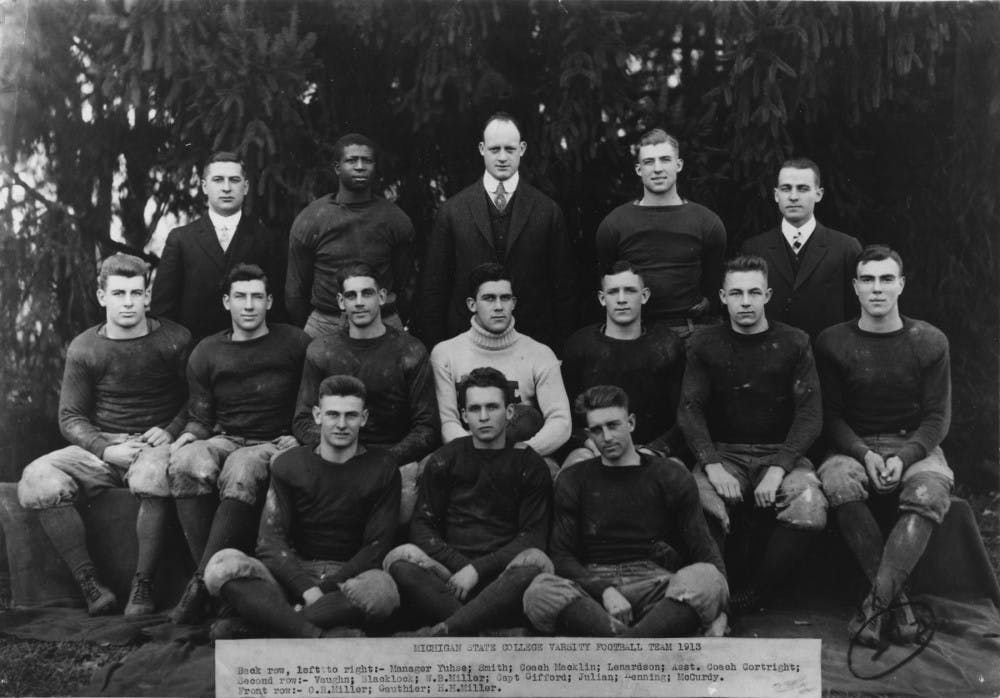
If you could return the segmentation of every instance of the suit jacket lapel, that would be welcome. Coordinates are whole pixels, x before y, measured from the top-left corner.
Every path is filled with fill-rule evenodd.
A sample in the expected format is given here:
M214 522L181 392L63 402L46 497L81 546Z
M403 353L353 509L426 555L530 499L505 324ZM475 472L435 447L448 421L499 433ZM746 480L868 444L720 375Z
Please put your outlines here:
M244 213L241 218L230 244L226 255L235 262L245 261L252 246L253 238L253 226L248 216Z
M828 237L825 230L818 224L805 249L795 281L795 288L798 288L813 273L820 262L827 253L828 249Z
M197 242L209 260L222 271L225 271L226 265L225 256L217 237L214 228L209 217L206 215L200 220L201 225L195 237Z
M471 216L476 227L490 248L493 249L493 239L492 232L487 205L485 190L480 182L473 186L468 203Z
M791 265L787 248L787 243L780 229L772 231L768 238L767 244L772 253L771 260L775 262L776 270L786 281L789 286L793 286L795 281L795 275Z
M535 203L534 193L522 178L514 198L511 215L510 226L505 253L505 257L509 254L516 240L526 226Z

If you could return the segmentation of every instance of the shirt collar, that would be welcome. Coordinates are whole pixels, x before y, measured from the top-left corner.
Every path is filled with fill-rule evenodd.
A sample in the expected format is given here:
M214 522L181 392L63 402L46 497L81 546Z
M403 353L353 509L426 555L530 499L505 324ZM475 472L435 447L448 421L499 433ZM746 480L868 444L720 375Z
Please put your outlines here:
M781 226L781 231L789 245L791 246L793 238L796 232L801 232L800 242L803 246L806 243L817 226L817 222L814 215L804 224L797 228L785 219L782 219Z
M216 231L224 224L233 234L241 221L242 211L238 211L230 216L222 216L210 208L207 213Z
M482 182L486 191L492 198L495 194L499 181L488 172L484 172ZM515 172L511 177L503 182L505 191L509 198L516 190L519 180L519 172Z

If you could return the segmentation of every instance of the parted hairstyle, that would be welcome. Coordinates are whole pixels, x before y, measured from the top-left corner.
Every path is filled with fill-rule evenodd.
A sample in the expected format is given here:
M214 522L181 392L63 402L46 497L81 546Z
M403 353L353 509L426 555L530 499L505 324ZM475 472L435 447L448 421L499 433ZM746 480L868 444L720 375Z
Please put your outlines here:
M358 397L365 403L367 396L367 391L363 382L359 379L353 376L347 375L333 375L324 379L320 384L318 389L317 404L326 396L335 396Z
M229 272L221 284L221 289L224 294L228 296L231 291L233 283L244 281L261 280L264 284L266 294L270 295L269 283L267 275L260 266L254 264L244 263L238 263Z
M492 122L497 121L508 122L513 124L517 130L520 138L523 140L523 133L519 121L512 115L503 111L497 111L490 115L483 124L483 127L481 131L481 139L485 139L485 130Z
M332 148L333 156L335 162L339 163L343 157L346 148L353 145L365 146L371 148L376 166L378 165L378 148L374 141L365 135L358 133L349 133L340 137L334 144Z
M617 260L610 267L606 269L602 275L601 282L602 289L606 277L622 273L629 272L633 273L638 276L643 287L645 287L645 281L642 273L638 267L628 260Z
M117 253L103 260L100 267L98 279L99 288L106 289L108 276L120 276L128 278L143 277L146 287L149 283L150 265L138 257L122 253Z
M207 178L208 169L211 164L219 162L232 162L238 164L244 177L246 177L246 168L245 164L238 154L230 151L217 151L212 153L204 165L202 171L202 178Z
M636 147L636 157L638 162L639 149L644 146L651 145L656 145L662 143L668 143L673 146L677 157L680 158L681 153L677 139L661 128L654 128L644 133L640 138Z
M464 409L466 405L466 391L472 387L479 387L483 388L494 387L500 389L503 396L505 408L510 402L509 384L505 375L497 369L490 367L478 367L470 371L457 385L457 398L459 410Z
M346 280L355 277L365 277L372 278L375 282L378 289L382 289L382 284L375 269L367 263L363 262L353 262L339 269L336 275L337 287L342 289Z
M806 158L790 158L783 162L776 176L780 175L780 170L785 168L798 169L809 169L813 171L815 180L815 186L820 189L821 185L821 174L819 166L813 160Z
M760 256L752 255L742 255L730 259L725 262L723 266L723 280L729 273L746 272L751 272L756 271L762 273L766 282L769 273L767 261Z
M478 265L472 269L469 275L469 297L475 299L482 284L493 281L507 281L512 284L511 276L507 268L503 265L498 263L489 262Z
M614 385L597 385L589 388L579 395L574 402L574 411L581 416L590 411L611 407L620 407L629 412L629 401L627 393L621 387Z
M865 247L858 257L855 266L855 277L861 264L873 261L881 261L887 259L891 259L895 261L899 268L899 275L904 277L904 268L901 256L894 250L887 245L877 244L873 244Z

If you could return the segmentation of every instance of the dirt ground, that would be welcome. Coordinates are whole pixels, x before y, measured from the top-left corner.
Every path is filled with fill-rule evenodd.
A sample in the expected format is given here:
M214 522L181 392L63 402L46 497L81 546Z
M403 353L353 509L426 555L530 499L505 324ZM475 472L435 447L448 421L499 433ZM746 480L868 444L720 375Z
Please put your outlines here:
M48 642L0 638L0 696L77 696L90 681L94 671L120 660L136 649L137 645L114 646L65 642ZM959 489L956 494L968 500L974 512L995 572L1000 576L1000 492L977 493Z

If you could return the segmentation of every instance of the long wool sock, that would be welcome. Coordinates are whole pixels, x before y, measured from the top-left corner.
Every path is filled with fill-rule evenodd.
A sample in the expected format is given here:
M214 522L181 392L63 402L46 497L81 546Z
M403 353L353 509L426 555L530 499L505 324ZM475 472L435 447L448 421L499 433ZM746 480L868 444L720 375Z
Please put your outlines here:
M444 581L431 572L413 563L405 561L397 561L390 566L389 572L396 583L400 596L400 605L412 619L423 624L434 624L445 620L461 608L462 604L453 594Z
M560 612L557 619L557 631L576 636L613 637L619 635L616 631L614 620L600 603L591 598L577 598Z
M701 623L699 617L689 605L669 598L664 598L653 606L637 623L623 632L621 636L636 637L683 637L693 635L699 630Z
M136 573L143 577L152 578L161 555L165 530L166 517L169 511L170 502L167 498L159 497L141 497L136 522L136 532L138 544L138 556Z
M517 625L522 620L522 598L526 589L541 570L535 566L509 568L489 584L476 596L445 620L449 634L459 636L475 635L484 629L497 626L501 624Z
M892 603L902 589L912 570L923 554L930 536L934 529L934 522L914 513L905 513L900 516L889 536L874 585L875 596L885 604Z
M362 625L365 619L365 615L363 611L352 604L340 590L334 590L323 595L320 599L303 609L302 616L314 625L323 629L343 626L358 627Z
M789 579L795 568L803 559L814 539L816 532L789 528L778 524L769 537L762 561L754 575L752 587L762 598L768 598L775 588Z
M88 565L93 566L86 544L86 533L83 521L74 505L65 505L37 511L40 524L60 556L74 574L81 568Z
M321 630L309 621L300 613L295 612L283 597L280 591L269 583L258 579L235 579L224 584L221 589L221 596L233 606L241 617L250 624L281 637L319 637Z
M193 561L199 568L199 574L203 569L203 562L205 546L209 536L214 516L219 503L216 494L209 494L176 498L175 503L178 518Z
M845 541L857 560L868 580L874 583L881 562L884 545L884 541L880 528L866 503L861 500L840 505L836 510L837 522Z
M259 524L261 508L256 505L251 505L234 499L226 498L219 503L211 527L196 573L202 575L210 557L223 548L234 548L252 555L254 551Z

